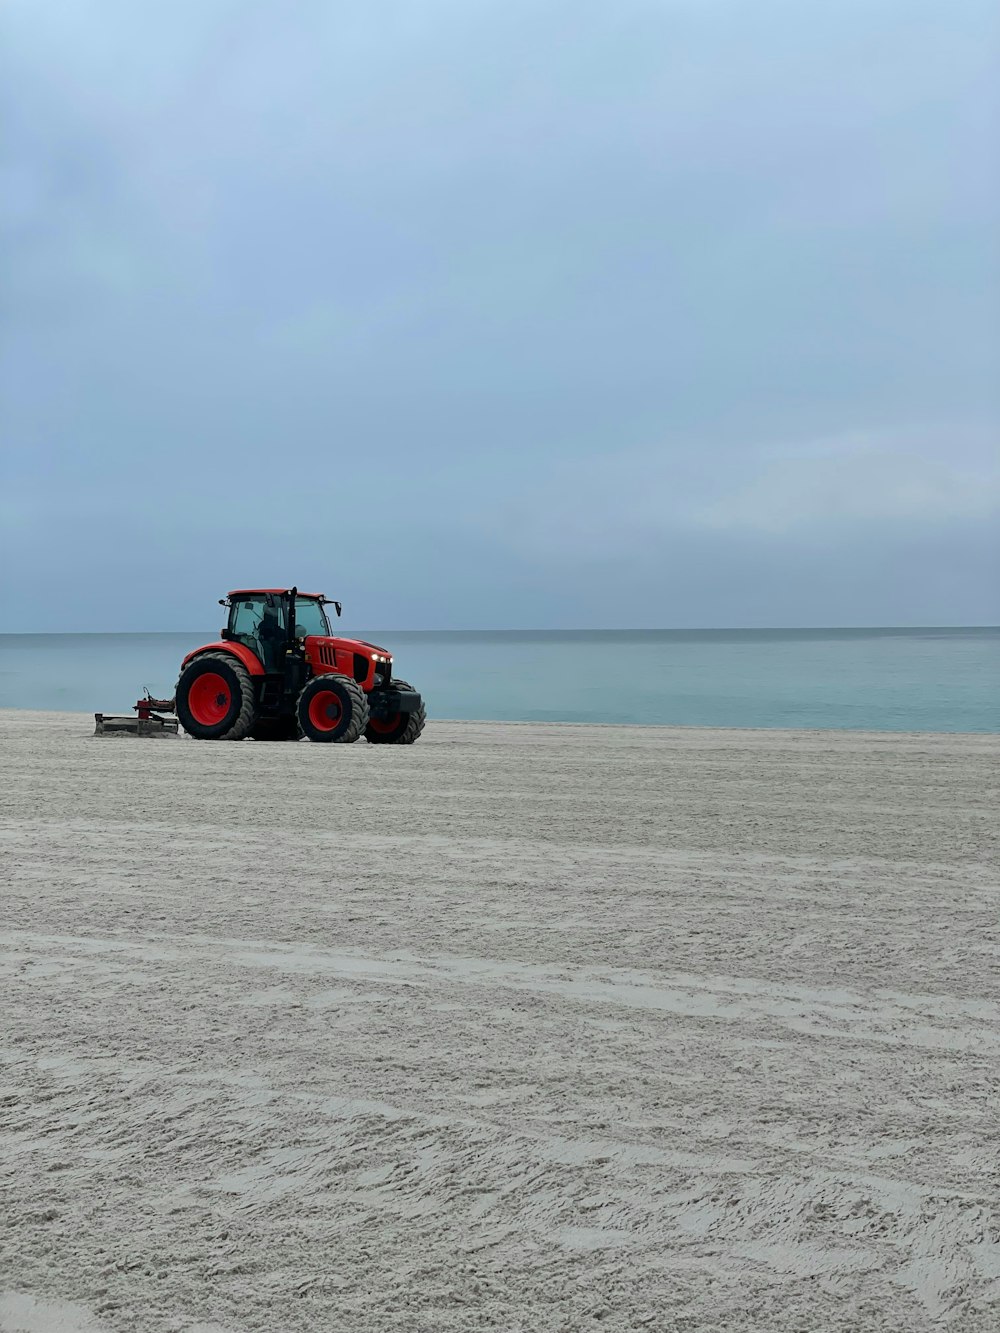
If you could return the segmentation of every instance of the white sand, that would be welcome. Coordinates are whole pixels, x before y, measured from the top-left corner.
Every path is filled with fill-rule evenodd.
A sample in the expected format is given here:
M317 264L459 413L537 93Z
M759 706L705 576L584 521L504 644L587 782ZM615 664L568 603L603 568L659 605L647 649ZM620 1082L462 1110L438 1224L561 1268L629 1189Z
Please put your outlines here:
M0 714L3 874L0 1165L0 1329L223 1333L631 1329L676 1330L996 1330L1000 1322L996 811L996 737L433 724L413 749L92 738L80 715Z

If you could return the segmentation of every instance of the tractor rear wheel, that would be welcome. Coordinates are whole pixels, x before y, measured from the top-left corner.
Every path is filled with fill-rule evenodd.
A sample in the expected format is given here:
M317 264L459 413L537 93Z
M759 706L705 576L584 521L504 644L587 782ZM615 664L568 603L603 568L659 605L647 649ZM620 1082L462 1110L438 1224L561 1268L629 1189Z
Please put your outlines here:
M206 653L196 658L182 670L175 692L175 709L183 728L193 739L242 740L250 733L256 719L256 705L254 687L249 673L240 661L229 653Z
M298 741L300 737L296 717L263 718L256 721L250 731L250 737L256 741Z
M417 711L410 713L398 713L388 718L370 718L365 731L366 740L371 744L413 744L423 731L426 721L426 711L422 703ZM411 690L415 687L404 681L393 679L392 684L400 690Z
M359 685L352 679L338 673L324 673L309 680L299 695L296 712L299 730L309 741L324 742L351 743L357 740L369 723L369 707L367 698Z

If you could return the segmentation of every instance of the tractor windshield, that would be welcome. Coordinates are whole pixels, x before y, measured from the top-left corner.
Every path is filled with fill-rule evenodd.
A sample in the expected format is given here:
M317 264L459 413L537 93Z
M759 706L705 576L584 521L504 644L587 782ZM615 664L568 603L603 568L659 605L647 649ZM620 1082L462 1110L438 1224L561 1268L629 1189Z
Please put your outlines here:
M295 634L298 639L311 635L330 636L330 629L322 603L318 599L296 597L296 617Z

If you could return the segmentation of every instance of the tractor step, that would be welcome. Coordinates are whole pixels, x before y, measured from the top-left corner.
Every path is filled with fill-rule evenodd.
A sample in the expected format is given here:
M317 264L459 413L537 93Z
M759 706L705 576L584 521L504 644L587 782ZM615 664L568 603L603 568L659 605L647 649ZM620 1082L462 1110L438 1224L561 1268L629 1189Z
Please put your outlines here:
M95 712L95 736L118 734L136 735L142 737L171 735L178 736L179 724L177 718L164 718L154 714L144 717L107 715Z

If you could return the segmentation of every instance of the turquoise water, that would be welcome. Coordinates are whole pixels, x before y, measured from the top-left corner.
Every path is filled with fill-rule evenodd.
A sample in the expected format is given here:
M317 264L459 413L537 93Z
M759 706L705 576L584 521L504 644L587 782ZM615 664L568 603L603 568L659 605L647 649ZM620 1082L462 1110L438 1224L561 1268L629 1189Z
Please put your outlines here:
M351 631L393 650L398 674L424 692L432 718L628 723L736 727L783 727L1000 732L1000 628L947 629L490 632ZM171 696L183 653L216 636L196 632L175 634L0 635L0 707L103 712L127 711L146 685L154 695Z

